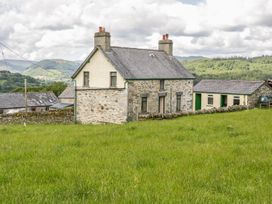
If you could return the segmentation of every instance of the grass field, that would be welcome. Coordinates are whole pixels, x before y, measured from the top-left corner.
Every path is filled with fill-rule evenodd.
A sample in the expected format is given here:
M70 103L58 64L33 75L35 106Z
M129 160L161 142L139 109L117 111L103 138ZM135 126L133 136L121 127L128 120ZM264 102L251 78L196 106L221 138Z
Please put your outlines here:
M94 126L66 125L12 126L0 126L0 203L272 203L272 110L252 110L242 112L193 116L165 121L151 121L130 123L125 125L106 125Z

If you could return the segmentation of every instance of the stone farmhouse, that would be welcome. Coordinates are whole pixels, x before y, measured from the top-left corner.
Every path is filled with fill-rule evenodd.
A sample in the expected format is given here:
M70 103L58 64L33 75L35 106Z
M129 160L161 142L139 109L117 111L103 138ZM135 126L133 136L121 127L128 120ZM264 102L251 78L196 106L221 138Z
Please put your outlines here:
M263 81L253 81L231 80L203 80L194 86L194 110L198 110L209 109L214 108L227 107L235 105L244 105L254 107L258 104L260 96L272 96L272 89L267 82Z
M105 31L105 28L100 27L98 32L94 34L94 48L87 58L81 65L72 77L76 82L76 117L78 122L86 124L89 123L121 123L138 120L139 116L148 114L167 113L172 113L184 111L191 111L193 107L193 84L194 76L186 70L183 66L173 55L173 42L169 38L167 33L159 42L158 50L121 47L111 46L111 37L110 33Z

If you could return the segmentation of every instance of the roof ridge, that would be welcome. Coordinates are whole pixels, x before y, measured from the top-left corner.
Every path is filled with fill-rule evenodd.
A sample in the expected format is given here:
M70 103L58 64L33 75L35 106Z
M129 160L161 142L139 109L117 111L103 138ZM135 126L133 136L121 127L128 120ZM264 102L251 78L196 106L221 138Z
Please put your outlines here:
M116 48L127 49L131 49L142 50L151 51L164 52L163 50L154 49L146 48L137 48L129 47L115 46L111 46L111 48Z
M200 81L227 81L242 82L253 82L251 83L256 82L266 82L263 80L253 80L255 81L251 80L238 80L230 79L232 80L224 79L203 79Z

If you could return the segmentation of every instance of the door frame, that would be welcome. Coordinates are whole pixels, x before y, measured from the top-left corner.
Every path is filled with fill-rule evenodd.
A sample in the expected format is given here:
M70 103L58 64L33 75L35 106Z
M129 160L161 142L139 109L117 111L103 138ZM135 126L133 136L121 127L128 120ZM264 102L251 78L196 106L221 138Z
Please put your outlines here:
M200 93L196 93L195 96L195 111L203 109L202 108L202 94Z
M158 106L159 104L158 108L158 112L161 114L165 114L165 96L159 96L159 102ZM162 113L161 110L161 100L162 98L163 108Z
M226 107L228 106L226 102L226 106L225 105L225 100L227 103L228 97L228 95L221 95L220 98L220 107Z

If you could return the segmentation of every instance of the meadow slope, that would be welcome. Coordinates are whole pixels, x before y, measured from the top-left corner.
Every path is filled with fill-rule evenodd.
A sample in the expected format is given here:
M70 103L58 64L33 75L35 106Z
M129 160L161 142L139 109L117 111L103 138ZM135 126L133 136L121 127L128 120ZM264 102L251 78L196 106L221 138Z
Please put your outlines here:
M272 110L251 110L242 112L193 116L170 120L137 122L124 125L101 125L97 126L67 125L30 125L26 127L17 125L11 126L0 126L0 203L181 203L272 203Z

